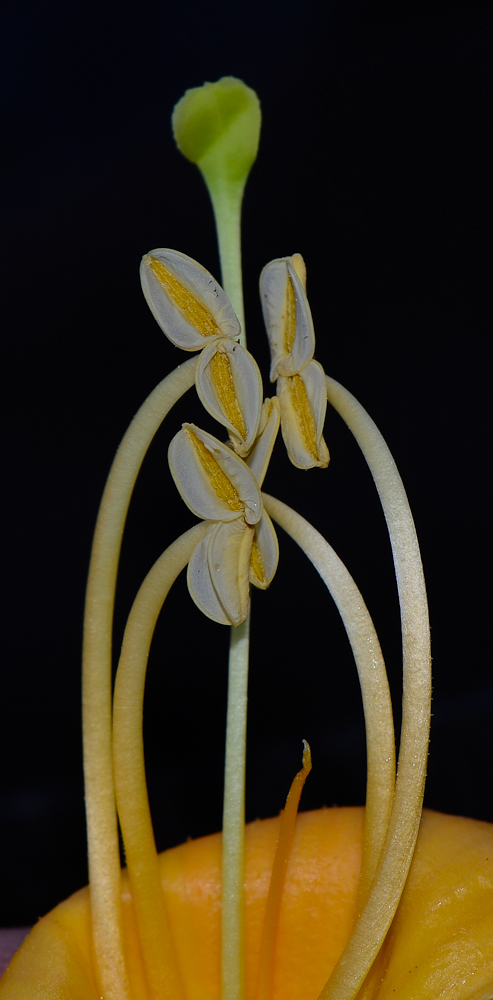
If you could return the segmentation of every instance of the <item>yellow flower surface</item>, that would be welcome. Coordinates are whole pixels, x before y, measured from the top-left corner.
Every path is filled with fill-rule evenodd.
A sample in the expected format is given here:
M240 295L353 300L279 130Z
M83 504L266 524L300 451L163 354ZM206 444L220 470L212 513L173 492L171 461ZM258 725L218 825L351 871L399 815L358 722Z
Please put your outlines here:
M389 1000L486 999L493 991L493 825L425 811L408 882L387 940L360 996ZM363 808L334 808L299 814L282 900L275 956L272 1000L316 1000L349 937L355 917L363 831ZM184 844L159 855L163 888L186 1000L216 1000L220 997L221 835L217 834ZM0 982L0 1000L96 1000L99 996L93 969L88 893L84 888L38 922ZM251 823L246 830L246 1000L256 999L261 941L267 894L279 827L279 818ZM125 947L135 1000L148 1000L127 881L124 873L123 884Z

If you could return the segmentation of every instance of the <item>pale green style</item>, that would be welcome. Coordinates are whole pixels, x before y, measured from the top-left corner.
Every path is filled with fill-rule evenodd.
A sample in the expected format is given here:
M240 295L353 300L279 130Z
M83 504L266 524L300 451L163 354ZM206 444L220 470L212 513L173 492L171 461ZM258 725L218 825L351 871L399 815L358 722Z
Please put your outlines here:
M184 156L199 167L211 197L217 230L223 287L231 302L241 325L240 343L246 347L241 254L241 209L246 182L258 151L261 123L260 102L255 92L235 77L224 77L218 81L188 90L174 108L172 119L173 132L178 147ZM244 845L244 778L246 763L246 691L249 645L249 617L232 632L229 667L228 708L223 827L224 844L223 885L223 975L223 997L241 998L244 992L243 897Z
M214 83L206 83L201 87L189 89L175 107L172 118L174 136L179 149L185 157L198 166L204 178L212 201L218 234L223 286L240 321L243 332L241 342L245 347L243 297L241 277L241 254L240 233L241 207L246 182L258 151L261 122L260 104L256 93L235 77L225 77Z

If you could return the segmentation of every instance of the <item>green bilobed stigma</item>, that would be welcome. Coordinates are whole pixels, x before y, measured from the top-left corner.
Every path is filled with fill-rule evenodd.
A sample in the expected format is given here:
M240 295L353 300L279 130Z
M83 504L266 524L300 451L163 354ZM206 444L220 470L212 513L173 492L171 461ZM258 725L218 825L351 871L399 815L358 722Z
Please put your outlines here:
M202 86L188 90L175 107L172 118L173 132L178 148L187 159L197 164L204 173L220 172L232 181L245 181L257 154L259 141L261 118L260 105L256 93L235 77L225 77L215 83L206 83Z
M188 90L175 107L172 118L173 133L179 150L200 169L209 192L213 206L218 237L223 287L232 304L242 329L241 344L246 348L241 271L241 253L240 232L241 206L245 185L258 151L261 121L260 103L255 92L240 80L233 77L225 77L214 83L206 83L201 87Z

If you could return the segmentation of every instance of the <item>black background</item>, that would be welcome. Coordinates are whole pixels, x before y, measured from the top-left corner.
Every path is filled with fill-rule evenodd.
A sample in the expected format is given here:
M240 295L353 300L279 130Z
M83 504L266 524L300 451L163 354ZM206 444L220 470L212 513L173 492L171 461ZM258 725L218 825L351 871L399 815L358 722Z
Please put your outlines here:
M80 647L85 580L97 507L113 454L134 412L159 380L184 358L161 334L140 293L137 265L143 252L160 245L176 247L219 274L212 217L202 179L175 149L168 124L172 108L186 88L233 73L258 91L264 112L260 152L246 190L243 236L247 331L267 388L268 358L257 293L259 271L270 258L301 251L308 265L308 290L317 333L317 359L366 406L387 439L406 485L420 538L430 600L434 659L434 712L426 803L437 809L493 820L491 781L493 698L490 657L489 537L490 413L488 219L491 7L485 3L266 2L199 4L34 3L5 0L2 9L4 255L3 262L3 511L5 588L2 601L0 925L30 923L86 881L80 726ZM302 737L312 744L314 768L303 797L303 808L363 802L365 786L364 729L358 683L342 624L323 586L303 556L282 536L280 569L269 593L254 592L247 790L247 819L278 813L300 760ZM228 631L200 616L180 579L166 605L151 654L145 710L147 769L158 848L220 829ZM333 457L328 471L299 472L290 466L280 444L264 487L297 508L325 533L361 587L381 638L398 715L401 683L398 608L384 523L364 461L340 419L329 411L325 433ZM115 628L116 650L135 591L156 557L194 519L175 493L167 468L166 443L185 418L203 421L192 390L156 437L139 480L124 541Z

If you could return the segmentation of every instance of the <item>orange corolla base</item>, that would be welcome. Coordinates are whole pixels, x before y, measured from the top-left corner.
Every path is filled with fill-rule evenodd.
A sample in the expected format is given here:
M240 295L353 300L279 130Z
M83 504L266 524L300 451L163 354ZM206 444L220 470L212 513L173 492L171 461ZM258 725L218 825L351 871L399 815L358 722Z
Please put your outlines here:
M384 1000L435 1000L440 997L481 1000L493 995L493 825L425 811L411 871L394 923L363 994ZM334 808L299 814L281 909L272 1000L316 1000L350 935L355 916L364 813L363 808ZM220 862L221 838L219 834L189 842L160 855L163 888L187 1000L220 1000ZM88 890L83 888L40 920L12 961L0 984L0 1000L61 1000L98 1000L91 950ZM264 911L279 822L278 818L249 824L246 839L246 919L247 999L254 1000ZM147 1000L128 886L124 874L123 896L127 959L135 1000Z

